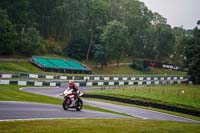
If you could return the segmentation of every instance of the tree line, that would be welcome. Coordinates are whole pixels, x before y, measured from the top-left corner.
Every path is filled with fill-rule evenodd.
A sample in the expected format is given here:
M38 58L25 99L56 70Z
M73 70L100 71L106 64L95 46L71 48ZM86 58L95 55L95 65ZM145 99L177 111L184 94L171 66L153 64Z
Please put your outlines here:
M18 54L26 56L48 54L60 54L80 60L94 60L101 65L105 65L112 61L118 63L126 56L134 58L142 58L181 65L188 61L191 51L188 52L188 47L198 39L195 39L198 28L193 30L186 30L181 27L172 28L167 22L166 18L157 13L154 13L146 7L144 3L137 0L1 0L0 5L0 55L9 55Z
M174 58L180 55L183 55L180 50L183 46L182 42L181 42L186 35L185 30L181 28L172 29L169 25L166 24L166 19L157 13L152 13L143 3L136 0L72 0L17 0L1 0L0 5L1 22L2 34L5 32L4 36L0 37L2 38L1 46L3 47L0 52L2 54L8 54L21 53L25 55L29 55L43 53L52 53L63 54L78 59L83 60L94 59L104 63L114 60L118 62L125 56L154 59L159 61L166 60L173 56Z

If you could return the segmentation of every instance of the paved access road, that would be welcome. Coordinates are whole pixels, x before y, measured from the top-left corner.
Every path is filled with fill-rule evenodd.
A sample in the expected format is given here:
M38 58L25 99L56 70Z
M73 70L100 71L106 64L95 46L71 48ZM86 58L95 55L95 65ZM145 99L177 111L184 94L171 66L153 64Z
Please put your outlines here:
M145 109L138 108L134 107L130 107L119 105L107 103L94 101L88 100L84 100L84 104L87 104L93 106L102 108L107 109L118 112L128 114L128 115L144 119L164 120L176 121L187 122L199 122L197 121L181 117L176 116L163 113L158 112ZM24 91L30 92L38 94L45 95L58 98L63 98L57 95L63 92L65 88L63 87L59 87L61 88L23 88L23 92ZM92 88L80 88L80 90L85 91Z

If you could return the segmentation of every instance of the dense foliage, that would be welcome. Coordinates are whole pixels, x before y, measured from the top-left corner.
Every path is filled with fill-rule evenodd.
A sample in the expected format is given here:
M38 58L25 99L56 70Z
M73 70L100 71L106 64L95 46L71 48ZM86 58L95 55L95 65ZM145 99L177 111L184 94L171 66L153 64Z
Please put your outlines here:
M53 53L67 56L81 60L94 59L98 64L105 65L111 61L115 61L117 63L125 56L155 60L179 64L183 64L185 60L185 54L184 50L186 46L185 40L192 36L191 32L180 27L176 27L173 29L167 24L167 20L158 13L153 13L141 2L137 0L1 0L0 3L0 55L6 55L19 54L27 56L35 54L49 54Z
M190 76L192 81L196 84L200 84L200 30L197 26L193 31L193 36L184 42L186 42L185 54L186 56L186 64L189 69L188 73ZM199 22L198 26L200 24Z

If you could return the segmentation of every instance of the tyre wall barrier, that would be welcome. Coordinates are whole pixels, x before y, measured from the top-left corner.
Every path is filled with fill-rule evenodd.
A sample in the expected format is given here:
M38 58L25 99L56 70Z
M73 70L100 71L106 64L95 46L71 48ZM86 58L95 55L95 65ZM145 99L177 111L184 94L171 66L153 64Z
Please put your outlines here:
M21 73L17 73L15 74L0 74L0 78L5 79L19 78L32 79L38 79L57 80L77 80L94 81L142 81L146 80L147 81L151 81L168 80L176 80L174 81L181 80L188 80L188 77L186 76L173 76L175 75L169 76L161 76L163 75L157 76L129 76L126 75L122 76L115 75L111 76L99 75L79 76L72 76L54 75L49 75L33 74Z
M30 86L45 86L56 87L61 85L61 83L59 82L55 82L51 81L53 82L49 81L32 81L18 80L20 81L14 80L0 80L0 84L9 85L15 85Z
M156 80L158 81L151 80L147 80L139 81L141 80L136 80L134 81L88 81L90 82L82 81L75 81L75 84L78 86L86 86L90 87L95 86L124 86L141 85L160 85L175 84L179 84L185 82L185 80ZM1 81L0 79L0 84L5 84L9 85L10 84L21 85L42 86L60 86L62 82L63 83L66 83L66 81L56 81L50 80L45 81L23 80L12 80L2 79Z

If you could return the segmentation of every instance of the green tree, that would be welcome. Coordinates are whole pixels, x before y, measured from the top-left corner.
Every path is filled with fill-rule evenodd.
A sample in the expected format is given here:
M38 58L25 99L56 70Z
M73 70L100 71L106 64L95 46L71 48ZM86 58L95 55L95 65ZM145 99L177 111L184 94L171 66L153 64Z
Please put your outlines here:
M42 39L39 33L39 31L32 27L30 28L28 28L25 32L24 30L24 34L22 36L21 45L20 43L21 47L20 45L20 50L22 53L22 54L30 56L30 55L39 54L40 54L41 47L42 43Z
M167 24L167 19L163 17L163 16L156 12L157 13L153 13L153 17L152 22L153 25L162 24Z
M17 34L14 27L10 21L9 19L6 11L0 9L0 19L1 17L0 22L0 55L10 55L14 53L15 52L16 44L16 40Z
M128 26L128 39L130 46L129 50L128 51L129 55L137 57L144 57L144 49L146 40L145 35L146 30L149 26L151 24L152 16L153 15L149 9L141 2L133 0L125 0L121 6L119 7L121 8L123 12L122 19L127 26Z
M173 48L173 58L172 56L173 63L181 65L184 63L185 55L184 51L186 46L185 47L185 42L187 37L186 35L186 31L181 27L175 27L173 30L175 38L175 44Z
M104 48L101 44L96 44L94 47L94 59L97 63L98 65L100 62L102 69L103 67L103 66L107 65L107 62L108 54Z
M157 40L156 31L156 27L154 25L150 25L145 31L144 37L143 41L144 39L144 48L143 52L144 56L143 57L147 59L155 60L156 54L156 48Z
M200 56L200 29L199 29L196 27L193 32L193 38L187 40L187 46L185 52L186 52L186 56L187 58L186 63L189 69L188 73L191 77L191 81L192 80L194 84L200 84Z
M13 24L15 24L16 31L19 33L21 32L23 28L25 28L30 27L34 25L34 20L32 16L30 0L1 0L0 4L0 8L7 10L8 15L10 20Z
M165 61L170 58L171 54L172 55L174 43L174 37L171 27L168 25L159 24L157 25L156 26L156 36L157 40L155 41L157 42L156 45L156 51L157 53L156 60L161 61Z
M125 50L128 46L127 35L128 37L128 31L127 26L123 23L118 22L120 21L114 20L110 22L109 22L104 29L102 35L102 43L108 55L107 60L114 60L118 63L122 58L124 54Z
M99 42L96 40L100 38L98 38L99 34L99 28L100 30L103 26L104 24L105 26L108 19L108 14L107 16L109 5L108 7L108 3L104 0L87 0L86 4L86 8L85 21L86 19L85 26L86 26L88 30L83 32L86 32L88 35L89 40L88 44L89 44L86 57L86 62L89 58L90 53L91 55L92 48L96 42L97 43Z

